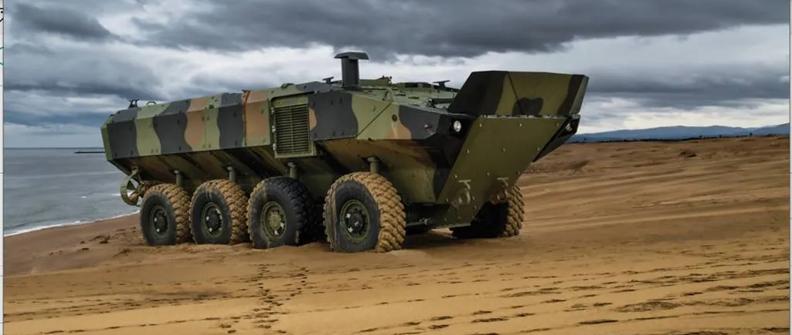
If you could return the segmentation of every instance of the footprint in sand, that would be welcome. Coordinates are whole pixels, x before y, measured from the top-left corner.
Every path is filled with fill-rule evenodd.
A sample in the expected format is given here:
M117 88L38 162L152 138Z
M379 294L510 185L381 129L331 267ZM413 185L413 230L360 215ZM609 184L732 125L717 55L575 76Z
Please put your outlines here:
M454 317L450 316L436 316L438 317L433 317L429 320L432 321L438 321L451 319Z
M513 315L513 317L519 317L517 318L523 317L532 316L536 314L534 313L525 312L523 313L518 313Z
M662 301L650 301L641 303L625 305L617 308L614 310L621 312L643 312L661 310L668 310L676 308L681 306L680 304Z
M591 320L579 322L578 324L583 325L591 325L607 323L613 323L618 322L618 320L608 319L597 319L595 320Z
M542 303L555 303L564 302L567 300L561 299L549 299L551 300L542 301Z
M491 318L486 318L476 319L471 322L474 323L481 323L498 322L505 321L509 319L505 317L493 317Z

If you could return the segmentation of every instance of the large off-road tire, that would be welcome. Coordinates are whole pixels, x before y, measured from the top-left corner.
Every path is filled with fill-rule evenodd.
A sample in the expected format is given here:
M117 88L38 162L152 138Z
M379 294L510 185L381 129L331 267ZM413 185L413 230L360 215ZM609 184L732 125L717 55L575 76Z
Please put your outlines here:
M273 177L261 181L254 189L250 196L247 207L247 218L250 239L254 248L270 248L285 245L295 245L309 241L307 232L310 226L321 224L315 220L315 206L307 188L297 180L289 177Z
M141 206L140 225L144 239L148 245L171 245L188 241L190 237L189 211L190 199L187 193L179 186L172 184L157 184L146 189Z
M325 198L324 211L324 222L328 241L332 250L344 252L355 252L369 250L384 252L400 249L404 241L406 226L406 219L404 206L396 189L387 179L378 174L366 172L356 172L342 176L333 183Z
M192 197L190 211L191 224L194 241L199 244L233 244L245 241L249 238L246 220L246 209L248 200L244 191L235 183L229 180L212 180L202 183L195 191Z
M485 238L508 237L519 235L521 229L523 224L524 212L524 204L521 191L518 186L515 185L507 189L505 199L501 202L497 203L489 202L485 203L470 225L471 226L451 228L453 235L458 238Z

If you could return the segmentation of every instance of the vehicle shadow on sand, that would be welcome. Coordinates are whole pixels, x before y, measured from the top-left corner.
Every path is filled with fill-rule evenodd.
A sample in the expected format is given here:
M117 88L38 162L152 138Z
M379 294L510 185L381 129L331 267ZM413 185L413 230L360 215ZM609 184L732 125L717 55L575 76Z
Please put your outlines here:
M468 241L452 237L449 231L441 229L439 230L433 230L422 234L408 235L405 239L403 249L423 249L444 248L456 246L461 246L467 243Z

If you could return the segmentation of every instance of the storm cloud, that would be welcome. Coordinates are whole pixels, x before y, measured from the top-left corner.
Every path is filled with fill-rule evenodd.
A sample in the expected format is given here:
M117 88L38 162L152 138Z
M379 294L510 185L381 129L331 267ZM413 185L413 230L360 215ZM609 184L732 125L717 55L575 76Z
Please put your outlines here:
M19 16L24 19L18 20L23 32L30 34L37 33L54 34L78 39L101 40L112 38L113 34L103 26L94 18L75 9L76 7L42 8L20 2L13 7L12 13Z
M539 52L555 49L572 40L622 36L650 36L670 34L687 34L742 25L783 23L788 21L788 1L770 0L759 3L741 0L603 1L514 0L506 1L383 1L311 0L307 1L239 1L227 2L199 1L189 13L164 23L149 23L142 19L134 20L142 29L148 32L146 40L153 43L190 48L211 48L221 50L241 50L271 46L305 47L315 43L328 44L336 48L357 47L379 55L410 54L471 57L488 52L522 51Z
M128 98L164 101L223 92L277 85L284 82L304 82L341 74L333 53L343 50L366 50L373 60L360 65L363 77L393 76L396 81L429 81L449 79L452 86L460 86L471 71L495 69L583 73L592 77L584 106L583 131L676 124L720 124L753 126L786 121L789 95L788 58L789 1L771 0L759 2L722 0L548 1L374 1L309 0L301 1L205 1L167 0L75 1L40 0L7 3L5 63L6 121L16 126L7 138L9 145L23 145L34 132L38 142L49 127L54 133L83 133L70 139L95 139L90 143L62 143L53 135L53 145L99 145L99 136L83 132L98 128L107 115L126 106Z

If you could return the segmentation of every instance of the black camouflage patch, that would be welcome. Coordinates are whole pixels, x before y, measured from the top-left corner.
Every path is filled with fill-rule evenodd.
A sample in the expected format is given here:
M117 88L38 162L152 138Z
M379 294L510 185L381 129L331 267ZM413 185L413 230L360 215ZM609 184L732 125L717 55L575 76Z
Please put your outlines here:
M138 156L137 143L137 135L135 121L139 108L131 108L119 111L111 117L111 121L107 123L107 129L108 137L114 140L110 141L110 150L114 158L119 158L134 157Z
M578 93L581 88L581 84L585 76L581 75L572 75L570 79L569 84L567 91L567 95L562 103L558 109L557 114L568 113L570 110Z
M244 122L242 100L242 95L239 93L224 93L221 96L217 122L219 131L219 144L221 149L241 147L243 144L244 128Z
M466 114L476 116L484 114L494 114L500 101L505 77L509 73L504 71L485 71L481 72L472 72L447 110L452 113Z
M309 96L309 107L315 111L316 122L316 126L311 132L311 138L315 140L321 140L355 137L358 132L357 119L352 108L352 96L344 92L327 92Z
M427 138L439 131L440 114L419 109L414 108L406 105L400 105L399 108L398 114L400 122L411 132L412 139L418 140Z
M512 115L521 115L538 116L542 110L543 104L543 98L528 98L524 97L517 100L514 105L512 111Z
M161 113L153 118L153 125L160 142L161 150L162 154L167 154L185 152L193 149L186 143L184 136L179 136L175 134L184 134L187 126L187 118L185 112L189 108L190 100L180 100L169 104L167 108Z

